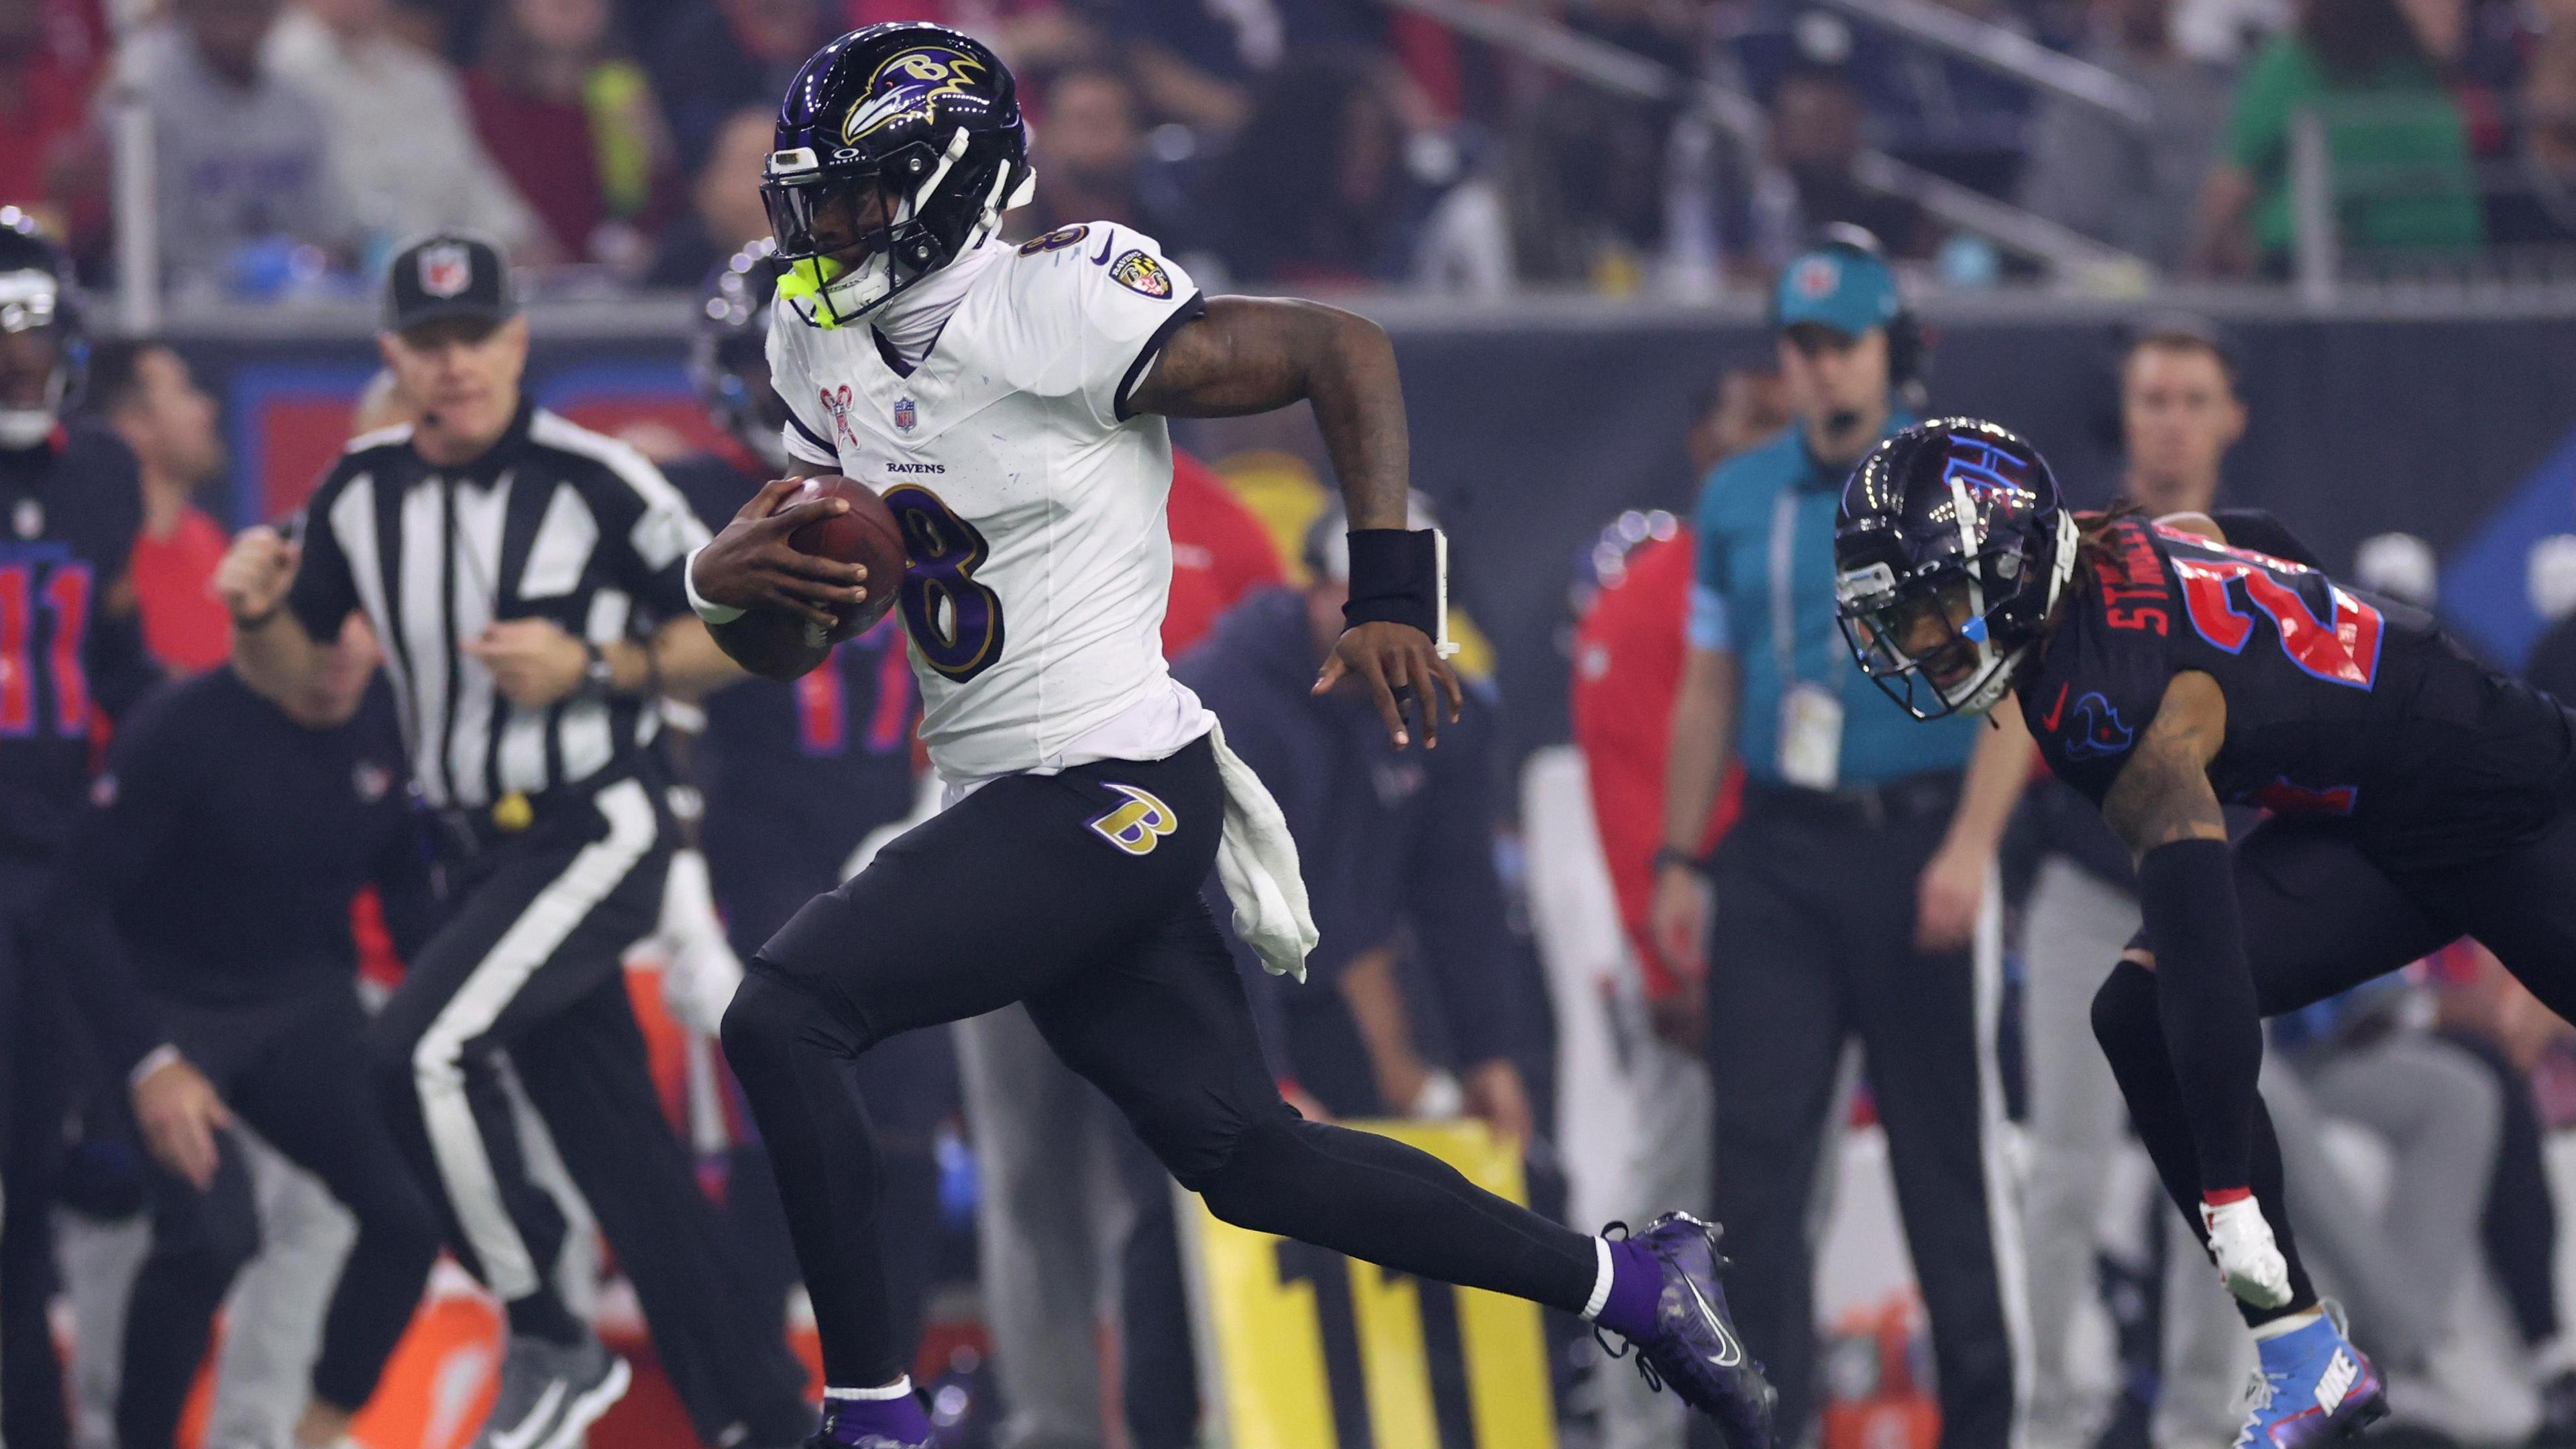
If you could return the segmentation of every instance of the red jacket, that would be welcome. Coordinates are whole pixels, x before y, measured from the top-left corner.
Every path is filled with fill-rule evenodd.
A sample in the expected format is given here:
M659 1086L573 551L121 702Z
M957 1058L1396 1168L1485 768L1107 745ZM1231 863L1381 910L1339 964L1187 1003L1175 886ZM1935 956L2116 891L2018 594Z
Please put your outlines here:
M1661 997L1672 989L1671 977L1652 944L1647 921L1656 875L1651 861L1660 841L1671 716L1682 676L1688 596L1693 577L1694 543L1687 532L1635 549L1620 580L1604 588L1577 627L1571 704L1575 742L1585 758L1596 822L1625 927L1642 965L1650 995ZM1732 763L1701 843L1703 851L1712 846L1736 818L1742 771Z
M1286 581L1275 545L1260 519L1236 498L1220 476L1206 464L1176 448L1168 514L1174 561L1170 598L1161 634L1165 658L1178 659L1207 632L1218 616L1254 589Z

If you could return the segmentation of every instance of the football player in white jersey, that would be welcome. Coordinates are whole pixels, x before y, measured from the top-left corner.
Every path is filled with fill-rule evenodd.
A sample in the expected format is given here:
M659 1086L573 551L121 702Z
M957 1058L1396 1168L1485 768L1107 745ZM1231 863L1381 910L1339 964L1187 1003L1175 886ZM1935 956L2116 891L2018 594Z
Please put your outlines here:
M787 533L843 503L783 504L794 480L773 483L689 563L693 602L738 659L765 668L746 609L787 609L829 629L871 590L895 588L925 700L924 736L948 803L840 889L812 901L757 953L724 1021L724 1045L771 1151L822 1340L827 1398L815 1445L910 1449L933 1442L888 1324L885 1255L875 1214L877 1156L849 1063L884 1037L1024 1002L1052 1049L1114 1100L1176 1177L1226 1221L1316 1243L1405 1273L1512 1294L1577 1313L1635 1346L1643 1366L1724 1424L1737 1449L1767 1449L1770 1392L1725 1315L1713 1227L1673 1214L1632 1236L1588 1238L1475 1188L1445 1164L1386 1138L1301 1120L1267 1074L1242 989L1199 891L1213 864L1225 879L1240 929L1274 970L1298 974L1315 937L1283 821L1158 651L1172 558L1164 511L1172 470L1166 417L1242 414L1311 402L1352 519L1350 621L1316 687L1367 687L1400 747L1459 708L1456 678L1436 650L1439 563L1433 534L1406 531L1407 428L1392 347L1373 323L1314 303L1202 295L1149 237L1105 221L1066 227L1015 248L992 240L1002 212L1026 198L1031 180L1013 78L984 45L945 28L907 22L845 34L808 61L785 97L764 188L787 276L769 342L774 384L791 411L785 446L806 474L843 473L878 490L904 530L911 567L899 581L793 550Z

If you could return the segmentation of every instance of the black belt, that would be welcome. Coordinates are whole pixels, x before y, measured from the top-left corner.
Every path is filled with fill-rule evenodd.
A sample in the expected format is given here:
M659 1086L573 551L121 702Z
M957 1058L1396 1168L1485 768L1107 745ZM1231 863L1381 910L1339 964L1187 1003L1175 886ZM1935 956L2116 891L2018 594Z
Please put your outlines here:
M631 772L618 772L568 785L560 785L532 795L512 790L488 806L431 808L428 812L441 856L463 862L536 836L567 817L595 811L594 798L607 787L636 777Z
M1914 773L1888 781L1821 791L1750 778L1744 784L1745 815L1767 814L1869 828L1950 816L1960 795L1962 771L1945 769Z

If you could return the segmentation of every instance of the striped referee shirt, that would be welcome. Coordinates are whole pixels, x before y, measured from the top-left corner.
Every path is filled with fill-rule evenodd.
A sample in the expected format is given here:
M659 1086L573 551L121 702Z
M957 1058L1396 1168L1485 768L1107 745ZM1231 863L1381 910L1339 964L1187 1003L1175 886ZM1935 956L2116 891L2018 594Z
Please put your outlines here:
M408 425L360 436L326 476L301 515L302 561L287 604L316 641L330 641L352 609L365 611L383 647L418 785L432 806L485 807L515 792L534 797L557 785L613 779L632 769L658 718L637 699L574 696L543 709L524 709L503 698L490 671L459 648L496 621L542 617L595 644L644 636L664 620L689 614L682 573L690 550L710 537L680 493L635 449L523 402L507 433L482 456L459 468L435 468L413 449Z

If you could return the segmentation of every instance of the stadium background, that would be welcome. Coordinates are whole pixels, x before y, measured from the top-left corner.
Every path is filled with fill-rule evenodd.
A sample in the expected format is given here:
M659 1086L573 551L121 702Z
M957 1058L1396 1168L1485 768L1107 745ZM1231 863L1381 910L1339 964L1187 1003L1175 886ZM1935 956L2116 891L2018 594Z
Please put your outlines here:
M818 29L932 13L1030 45L1059 10L1130 51L1157 45L1210 65L1256 116L1277 108L1262 75L1361 74L1403 93L1402 126L1450 148L1440 183L1375 202L1401 221L1378 256L1267 270L1233 227L1224 112L1145 115L1127 221L1159 232L1212 286L1326 295L1387 325L1403 365L1416 475L1453 539L1457 598L1490 644L1506 780L1502 854L1542 877L1584 831L1544 789L1568 755L1568 638L1603 528L1628 509L1688 510L1699 486L1683 447L1693 408L1721 368L1767 365L1766 275L1823 220L1903 220L1903 211L1804 215L1768 236L1733 213L1763 201L1761 124L1797 130L1783 76L1833 68L1868 113L1862 136L1917 173L1840 158L1939 214L1940 225L1887 236L1930 333L1929 408L1996 417L2039 443L2079 502L2107 499L2120 462L2114 371L2125 338L2168 311L2215 322L2235 358L2252 428L2226 461L2227 502L2274 510L2340 570L2376 535L2411 534L2439 561L2441 613L2501 665L2519 666L2544 624L2528 580L2536 545L2576 531L2576 284L2563 283L2569 238L2512 231L2555 116L2576 31L2564 0L2457 0L2465 39L2435 67L2470 125L2476 183L2493 201L2492 243L2423 260L2302 254L2220 281L2168 254L2106 264L2101 238L2032 230L2014 175L2068 119L2047 56L2106 57L2089 22L2142 9L2171 11L2191 53L2250 70L2261 28L2343 0L1941 0L1972 23L1935 36L1897 0L1567 0L1499 5L1440 0L839 0L803 6ZM279 519L300 501L345 441L353 403L378 369L368 274L400 235L178 237L166 298L138 297L116 274L172 237L115 177L122 95L100 78L118 47L139 67L191 0L0 0L0 19L45 18L41 42L0 24L0 78L38 77L0 104L0 202L33 202L64 226L99 292L98 330L167 339L217 400L231 460L197 497L229 529ZM672 133L650 185L609 196L609 225L551 239L554 259L532 270L533 396L585 424L683 453L719 440L687 370L694 269L636 286L635 245L694 255L737 218L687 189L726 164L719 120L768 105L776 84L689 66L737 30L797 9L794 0L618 1L584 61L604 93L650 76ZM1842 1185L1820 1257L1822 1327L1835 1334L1827 1449L1929 1449L1922 1343L1878 1137L1863 1106L1839 1157ZM452 1268L396 1381L406 1420L363 1425L371 1449L452 1449L470 1434L496 1323ZM1309 1353L1340 1443L1365 1419L1382 1449L1427 1445L1459 1423L1456 1385L1418 1344L1385 1344L1399 1371L1364 1388L1321 1362L1350 1343ZM416 28L479 110L512 75L494 16L537 8L507 0L298 0L289 13ZM1322 468L1311 426L1295 418L1175 426L1179 442L1256 491L1289 478L1293 519ZM1424 205L1491 185L1512 207L1518 267L1442 282L1401 244L1424 239ZM1591 982L1555 980L1552 1076L1571 1100L1620 1044L1584 1013ZM591 1439L601 1449L679 1449L676 1407L648 1387ZM1264 1292L1290 1299L1286 1259L1233 1305L1238 1342L1277 1343L1313 1330L1312 1304L1262 1317ZM1337 1311L1364 1328L1427 1313L1411 1287L1356 1273ZM1911 87L1926 66L2007 80L1945 120ZM1724 250L1654 220L1704 182L1720 193ZM1285 52L1225 63L1227 16L1281 16ZM2576 1171L2566 1075L2544 1086L2563 1205ZM1266 1422L1284 1449L1327 1443L1316 1400ZM1556 1191L1608 1123L1556 1121ZM1273 167L1322 142L1309 130L1255 127ZM603 177L654 149L646 128L596 145ZM1742 170L1685 164L1711 131L1730 133ZM955 1322L935 1332L923 1365L957 1368ZM1545 1441L1479 1420L1472 1438L1489 1449ZM513 185L528 185L528 166L473 117ZM658 1026L666 1088L683 1076L668 1023ZM644 1349L611 1300L620 1351ZM193 248L222 276L176 274ZM1042 176L1053 166L1043 114L1036 141Z
M2542 626L2523 582L2530 544L2576 527L2576 297L2520 291L2451 299L2418 296L2314 312L2262 297L2159 297L2152 305L2003 297L1929 306L1931 410L1996 417L2037 441L2080 501L2106 501L2119 456L2112 370L2125 332L2156 308L2188 308L2222 322L2240 358L2251 429L2225 466L2231 501L2277 511L2340 568L2365 538L2394 530L2422 537L2441 559L2443 613L2503 663L2518 664ZM1680 311L1577 299L1481 306L1395 298L1355 303L1387 324L1397 343L1414 434L1417 484L1438 499L1453 544L1459 594L1494 643L1514 756L1567 737L1561 632L1573 573L1597 531L1624 508L1687 509L1696 492L1681 442L1692 401L1721 367L1766 359L1770 341L1750 309ZM377 367L367 314L351 311L332 323L256 312L171 333L223 408L236 453L224 494L234 528L277 518L299 503L343 440L350 408ZM613 308L535 309L531 390L542 403L607 432L648 421L698 445L715 435L686 372L687 306L655 300ZM1221 466L1250 429L1183 422L1175 439ZM1254 443L1304 445L1321 465L1311 429L1260 425Z

